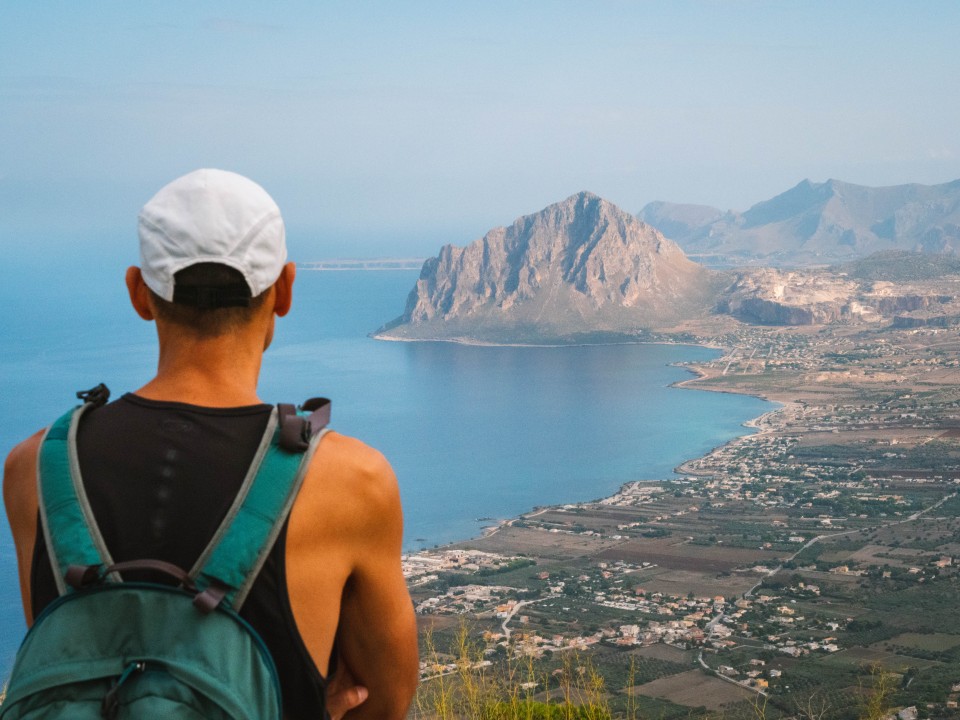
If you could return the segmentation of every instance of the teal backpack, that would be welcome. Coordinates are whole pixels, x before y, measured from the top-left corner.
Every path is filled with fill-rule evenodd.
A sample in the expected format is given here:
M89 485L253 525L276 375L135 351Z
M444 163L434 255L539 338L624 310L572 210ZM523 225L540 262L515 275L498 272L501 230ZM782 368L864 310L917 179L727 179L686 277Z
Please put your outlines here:
M109 392L103 385L78 395L85 403L61 417L47 432L40 450L38 479L41 522L60 594L38 617L20 646L0 713L1 720L137 718L280 720L283 711L280 688L273 660L257 633L237 614L285 521L329 418L330 404L326 399L311 399L299 410L288 404L274 409L257 452L233 505L209 544L190 572L156 559L114 564L95 522L81 481L76 449L77 426L84 412L105 402ZM122 581L122 573L146 568L175 576L180 586Z

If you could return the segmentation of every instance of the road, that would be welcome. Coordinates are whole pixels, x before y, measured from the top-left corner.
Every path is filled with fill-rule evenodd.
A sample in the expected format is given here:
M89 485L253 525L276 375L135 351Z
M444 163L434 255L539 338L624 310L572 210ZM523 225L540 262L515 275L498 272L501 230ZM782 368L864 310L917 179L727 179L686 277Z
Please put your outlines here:
M957 493L951 493L932 505L916 512L904 519L884 523L868 528L861 528L828 534L818 535L808 541L796 552L775 568L766 572L762 579L744 593L743 598L752 598L756 589L762 584L765 579L774 575L783 569L783 564L791 561L804 551L819 541L830 538L857 533L863 530L874 530L917 520L923 515L941 506L948 500L955 497Z
M501 626L507 642L509 642L511 633L512 632L509 627L509 623L520 608L529 605L558 597L556 594L551 594L546 596L532 600L525 600L517 602L505 617Z
M759 688L754 687L726 676L716 671L707 664L703 659L703 652L701 649L698 655L698 662L703 668L714 672L715 677L728 682L765 697L767 696L767 692Z

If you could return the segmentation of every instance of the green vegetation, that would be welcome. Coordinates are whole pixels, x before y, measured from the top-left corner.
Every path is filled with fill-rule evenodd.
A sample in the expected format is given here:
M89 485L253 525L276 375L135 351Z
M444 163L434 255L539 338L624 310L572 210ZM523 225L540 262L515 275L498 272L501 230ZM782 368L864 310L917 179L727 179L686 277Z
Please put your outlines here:
M879 280L904 282L934 279L948 275L960 273L960 260L956 256L902 251L881 251L857 261L838 266L838 270L845 272L851 277L866 280Z
M509 562L498 566L494 568L484 568L475 572L473 576L479 578L502 574L528 567L536 564L536 561L528 558L517 558Z
M605 692L605 681L588 660L569 653L565 655L562 667L548 675L531 659L511 653L502 665L494 665L484 660L482 648L470 639L471 632L466 624L462 624L446 654L441 652L434 646L432 634L428 632L424 644L428 661L437 667L450 667L447 671L439 673L422 683L415 700L412 717L435 720L459 720L463 718L482 720L609 720L613 717Z

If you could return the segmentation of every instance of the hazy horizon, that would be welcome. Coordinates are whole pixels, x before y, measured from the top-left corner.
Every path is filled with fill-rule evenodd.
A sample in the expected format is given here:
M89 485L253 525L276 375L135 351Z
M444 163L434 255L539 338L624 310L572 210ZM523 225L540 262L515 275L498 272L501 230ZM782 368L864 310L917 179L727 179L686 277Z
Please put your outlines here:
M295 257L305 260L352 256L431 255L444 243L466 244L488 230L583 190L591 190L633 213L654 199L743 210L802 181L835 178L860 185L937 184L960 177L960 152L956 132L960 100L946 82L957 65L953 42L960 11L956 3L834 2L780 3L711 1L485 4L302 2L132 5L114 0L83 5L7 4L0 11L0 133L7 139L0 160L0 240L35 260L80 245L94 255L133 254L135 212L165 182L199 166L223 167L247 174L268 188L284 212Z

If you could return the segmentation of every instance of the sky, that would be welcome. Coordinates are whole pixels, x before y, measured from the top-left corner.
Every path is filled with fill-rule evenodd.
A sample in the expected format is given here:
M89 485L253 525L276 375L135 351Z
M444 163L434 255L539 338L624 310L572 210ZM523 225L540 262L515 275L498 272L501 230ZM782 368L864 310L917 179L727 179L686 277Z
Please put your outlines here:
M653 199L743 210L802 181L834 178L865 185L946 182L960 177L960 58L955 51L960 2L683 0L645 1L272 2L202 1L153 3L0 1L0 243L27 265L79 254L136 261L135 220L139 208L166 182L197 167L221 167L251 176L273 195L284 214L295 259L433 255L443 243L466 244L490 229L586 189L634 213Z

